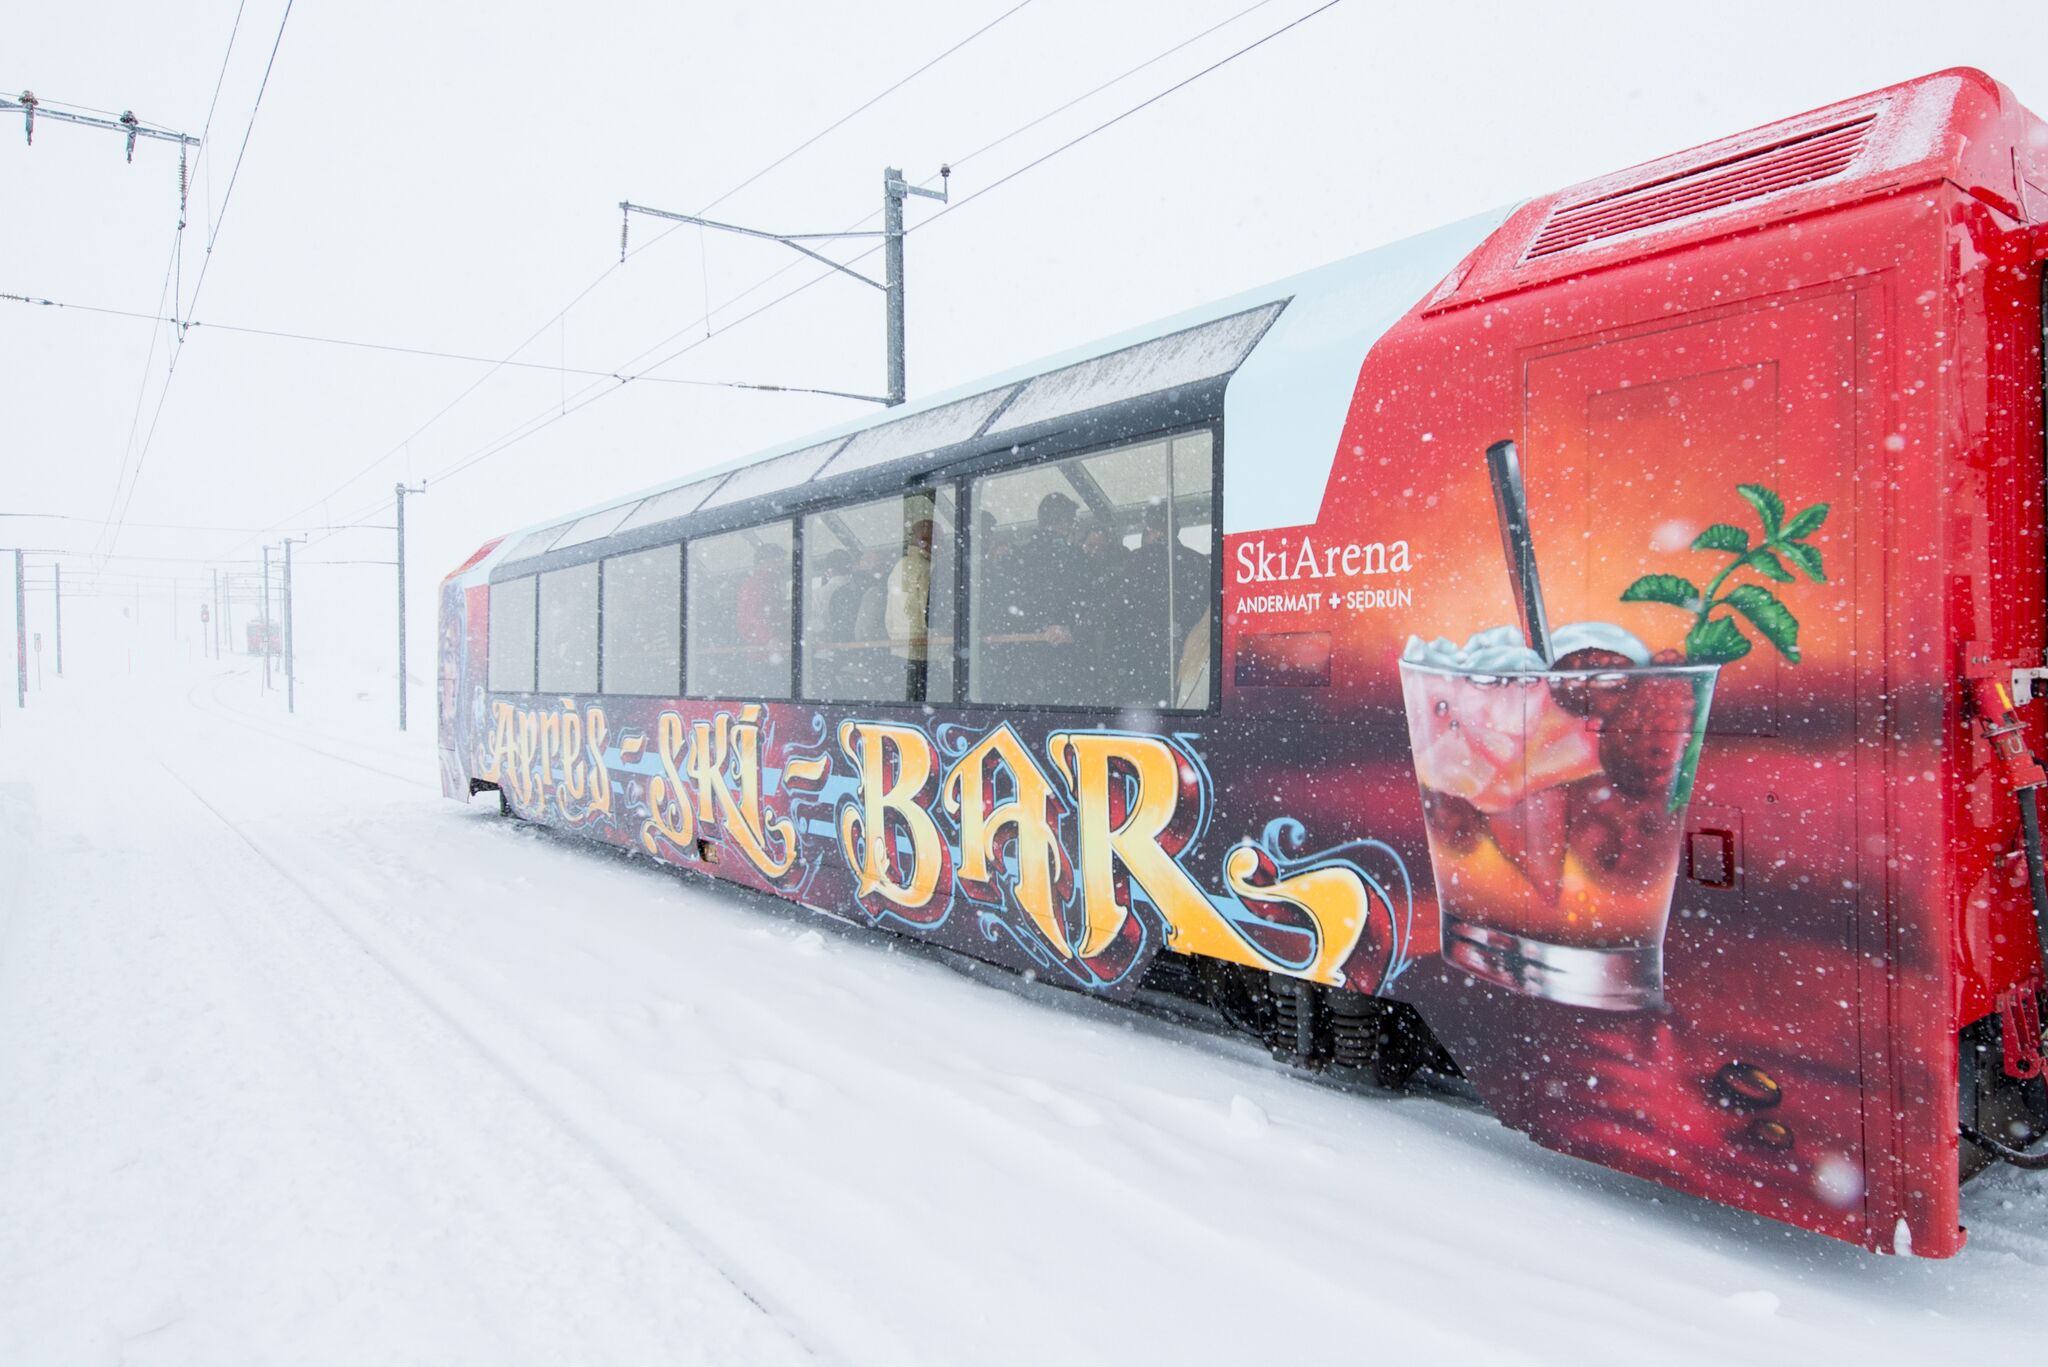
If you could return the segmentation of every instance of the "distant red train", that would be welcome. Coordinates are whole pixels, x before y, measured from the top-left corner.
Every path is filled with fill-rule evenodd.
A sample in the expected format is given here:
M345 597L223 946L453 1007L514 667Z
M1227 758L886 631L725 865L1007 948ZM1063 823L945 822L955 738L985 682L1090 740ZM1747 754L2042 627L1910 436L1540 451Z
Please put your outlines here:
M1503 1122L1558 1150L1872 1249L1946 1256L1961 1249L1960 1183L1993 1160L2043 1164L2039 820L2044 628L2043 258L2048 258L2048 129L1982 72L1955 69L1873 93L1396 244L1091 347L490 543L443 587L440 740L447 794L496 790L509 811L1096 994L1194 997L1300 1065L1356 1070L1397 1086L1421 1067L1460 1074Z

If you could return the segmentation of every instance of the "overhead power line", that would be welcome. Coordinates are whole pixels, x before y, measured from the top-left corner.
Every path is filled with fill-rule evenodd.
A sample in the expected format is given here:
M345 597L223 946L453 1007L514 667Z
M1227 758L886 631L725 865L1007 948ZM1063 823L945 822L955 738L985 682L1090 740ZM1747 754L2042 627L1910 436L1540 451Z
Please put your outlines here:
M426 476L429 483L443 482L503 453L572 415L678 359L723 334L784 303L834 276L836 268L817 274L635 371L628 370L665 343L648 348L620 368L622 380L606 388L588 384L567 402L559 402ZM1257 49L1343 1L1329 0L1267 32L966 196L956 200L918 225L919 231L950 212L1023 175ZM1270 2L1261 0L1122 73L971 153L975 156L1140 71ZM668 342L694 330L731 303L732 299L707 310L704 317L670 334ZM882 250L879 243L843 260L842 265L853 265ZM380 499L353 516L360 518L385 505ZM739 298L761 287L765 280L747 288ZM793 268L787 265L766 278L771 279Z
M205 120L202 139L210 132L210 127L218 107L219 100L239 32L239 27L246 5L246 0L238 0L237 9L217 76ZM213 214L209 198L206 202L209 238L212 234Z
M182 302L178 312L188 316L195 310L207 276L218 238L237 184L241 170L295 0L287 0L252 106L249 118L222 196L218 214L211 225L198 276L191 296ZM177 354L174 350L170 366L175 370ZM241 11L238 7L236 26L238 31ZM224 57L222 72L224 78L227 63ZM219 88L217 82L215 97L217 102ZM231 32L230 54L234 38Z
M401 453L503 368L514 365L513 359L560 321L578 304L624 266L683 228L679 223L659 233L633 249L619 261L612 262L499 360L397 443L292 515L296 517L324 504ZM754 172L699 207L699 216L710 212L865 111L951 57L1032 4L1035 0L1021 0L1013 5ZM753 388L774 391L785 387L738 385L720 387ZM828 390L795 390L799 392L836 393ZM621 376L620 383L642 376Z
M127 160L132 163L138 138L175 142L179 156L178 183L178 214L158 304L160 310L166 297L172 297L173 274L181 257L181 245L188 212L192 148L204 155L206 130L197 138L140 120L131 110L116 116L107 111L78 112L90 109L84 106L46 107L46 102L26 90L16 98L0 97L0 110L18 110L24 115L26 139L32 144L36 115L125 134ZM125 475L154 358L156 339L153 333L128 437L123 452L114 491L118 497L121 479Z
M806 139L696 211L700 217L778 168L854 118L945 60L1031 4L1034 0L1020 0L1014 5Z
M1340 4L1343 0L1326 0L1322 4L1236 50L1005 174L989 184L961 197L922 220L913 230L923 230L954 212L1205 77Z
M217 214L213 215L197 281L189 300L174 299L174 312L189 316L197 304L254 129L295 0L287 0ZM183 328L175 328L165 376L147 432L134 456L132 472L124 455L125 495L118 476L110 512L111 525L104 534L109 551L118 544L121 528L153 442L175 376L185 337ZM242 13L239 7L227 54L230 56ZM221 76L216 82L215 103L229 60L224 55Z
M713 339L832 277L837 271L830 270L812 277L741 316L624 377L619 385L589 393L583 400L556 407L429 475L429 482L444 482L534 436L561 420L624 387L625 383L664 367ZM1343 1L1327 0L1322 4L1255 39L975 191L955 201L918 224L918 232L954 211L1028 172L1266 44ZM852 265L882 250L879 243L847 258L841 265ZM671 335L671 339L695 328L694 324ZM1155 58L1132 69L1137 71L1159 59ZM1186 46L1190 38L1169 51Z
M1127 68L1108 79L1017 126L961 156L949 158L945 164L955 170L1029 130L1115 86L1273 2L1269 0L1256 0L1251 4ZM801 267L803 262L791 259L715 305L707 304L706 314L643 351L636 361L702 325L707 325L719 314ZM868 210L845 224L839 234L850 234L878 217L880 210ZM634 256L669 234L665 231L631 252ZM918 183L929 188L937 173Z
M613 372L532 362L498 360L491 357L396 344L190 319L180 320L169 316L12 293L0 292L0 301L158 323L173 323L188 329L206 328L215 331L494 366L507 366L545 372L625 381L629 377ZM863 397L836 390L683 377L641 376L651 382L701 387L764 390L826 394L839 397ZM125 520L124 525L140 525Z
M1199 31L1110 78L961 156L949 159L949 164L956 170L997 147L1104 92L1146 69L1273 2L1273 0L1255 0L1252 4Z
M228 526L205 524L138 522L130 521L127 526L139 529L211 532L237 532L260 533L271 529L262 527ZM0 519L54 521L96 523L100 520L86 516L56 513L0 511ZM337 525L296 528L303 531L344 529ZM362 524L348 524L351 528Z

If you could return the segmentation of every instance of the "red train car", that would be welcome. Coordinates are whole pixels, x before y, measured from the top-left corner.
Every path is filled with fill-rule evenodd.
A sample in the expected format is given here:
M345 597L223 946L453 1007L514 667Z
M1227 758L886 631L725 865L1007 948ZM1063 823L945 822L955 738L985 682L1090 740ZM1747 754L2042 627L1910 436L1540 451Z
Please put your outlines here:
M457 799L495 788L510 811L1104 996L1167 989L1204 1000L1296 1061L1402 1080L1421 1065L1461 1073L1498 1117L1549 1147L1873 1249L1948 1256L1961 1248L1960 1182L2048 1130L2038 1007L2043 968L2027 856L2044 641L2042 286L2048 247L2048 130L1983 73L1956 69L1883 90L1413 239L733 466L493 541L444 584L440 673L443 786Z

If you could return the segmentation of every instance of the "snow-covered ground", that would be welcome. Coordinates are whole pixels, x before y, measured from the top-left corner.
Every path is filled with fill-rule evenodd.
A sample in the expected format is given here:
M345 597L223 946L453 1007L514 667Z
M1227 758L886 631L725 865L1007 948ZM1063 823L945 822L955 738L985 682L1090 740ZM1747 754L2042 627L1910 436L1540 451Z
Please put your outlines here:
M412 737L390 730L389 698L305 689L296 719L235 660L118 686L68 682L0 715L0 1364L426 1364L1254 1362L1930 1362L2039 1353L2048 1318L2048 1179L1995 1172L1968 1193L1972 1248L1949 1264L1879 1259L1547 1154L1453 1098L1360 1096L1286 1074L1249 1048L1155 1019L981 976L698 882L438 798L431 746L431 690L417 688Z

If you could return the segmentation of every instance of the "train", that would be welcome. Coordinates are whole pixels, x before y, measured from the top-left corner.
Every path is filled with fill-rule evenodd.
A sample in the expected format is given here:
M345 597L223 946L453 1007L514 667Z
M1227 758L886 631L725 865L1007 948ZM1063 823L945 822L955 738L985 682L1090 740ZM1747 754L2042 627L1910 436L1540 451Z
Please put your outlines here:
M2038 827L2048 576L2044 536L2043 267L2048 255L2048 128L1984 72L1955 68L1889 87L1409 238L1097 343L490 540L441 585L438 753L444 792L854 922L1110 1000L1184 999L1295 1064L1397 1088L1433 1072L1548 1149L1877 1252L1946 1257L1964 1248L1962 1186L1991 1164L2048 1165L2042 1025L2044 886Z

